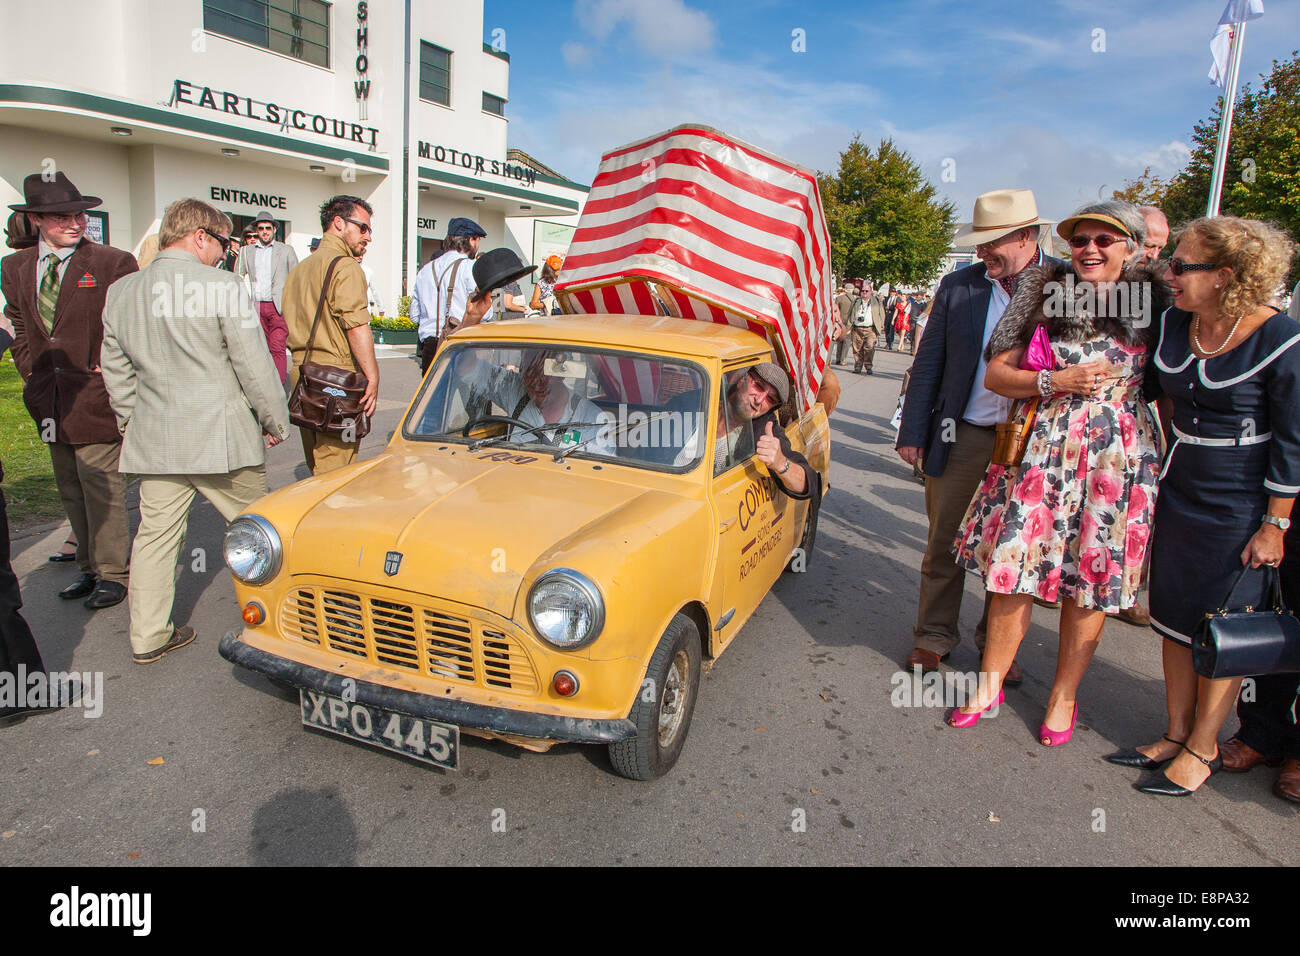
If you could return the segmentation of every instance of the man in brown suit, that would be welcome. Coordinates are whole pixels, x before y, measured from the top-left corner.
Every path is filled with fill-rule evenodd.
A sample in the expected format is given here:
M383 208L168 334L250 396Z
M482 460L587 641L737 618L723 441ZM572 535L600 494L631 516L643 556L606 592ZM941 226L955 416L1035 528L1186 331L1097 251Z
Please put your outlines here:
M64 599L86 598L85 606L94 610L119 604L127 594L129 537L125 500L125 480L118 470L121 439L99 367L104 300L109 285L138 268L131 254L86 239L86 210L102 204L98 197L83 196L61 171L48 181L42 174L30 174L24 181L25 202L9 208L26 214L40 235L38 245L0 259L0 286L6 302L4 312L14 326L13 357L25 385L23 398L43 440L49 445L56 482L78 546L77 558L82 573L77 582L59 592Z

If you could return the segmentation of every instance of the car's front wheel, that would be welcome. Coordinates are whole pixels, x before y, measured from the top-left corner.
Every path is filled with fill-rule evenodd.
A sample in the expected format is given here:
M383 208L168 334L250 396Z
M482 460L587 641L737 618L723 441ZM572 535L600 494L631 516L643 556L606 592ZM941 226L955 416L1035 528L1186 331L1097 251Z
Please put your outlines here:
M634 738L609 744L609 753L614 770L623 777L643 781L657 778L672 768L680 754L687 736L698 692L701 662L700 638L695 625L688 617L678 613L672 620L657 646L629 717L636 726L637 734Z

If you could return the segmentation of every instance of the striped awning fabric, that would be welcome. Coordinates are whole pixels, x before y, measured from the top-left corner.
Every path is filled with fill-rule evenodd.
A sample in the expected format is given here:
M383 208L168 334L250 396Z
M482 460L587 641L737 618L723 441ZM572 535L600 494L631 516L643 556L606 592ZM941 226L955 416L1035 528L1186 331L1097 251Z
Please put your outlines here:
M555 294L567 313L669 315L735 325L764 335L778 349L795 379L796 404L802 414L813 404L829 355L832 284L829 239L814 173L707 127L682 126L605 154L570 246Z

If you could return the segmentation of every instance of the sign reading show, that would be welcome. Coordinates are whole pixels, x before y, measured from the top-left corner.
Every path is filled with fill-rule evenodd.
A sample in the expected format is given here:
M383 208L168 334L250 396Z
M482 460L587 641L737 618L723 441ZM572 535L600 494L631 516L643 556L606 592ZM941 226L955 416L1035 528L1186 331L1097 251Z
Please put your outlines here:
M536 172L532 168L502 160L494 159L490 160L480 155L419 141L417 145L419 159L429 159L481 175L487 174L515 180L532 187L536 181Z
M173 84L172 95L168 106L183 104L207 108L221 113L244 117L275 125L287 133L290 129L315 133L375 147L377 143L377 129L271 102L263 102L205 86L201 87L176 78Z
M357 20L356 41L357 53L355 64L357 79L353 82L359 109L359 119L368 120L368 97L370 86L370 80L368 76L368 0L360 0L357 5Z

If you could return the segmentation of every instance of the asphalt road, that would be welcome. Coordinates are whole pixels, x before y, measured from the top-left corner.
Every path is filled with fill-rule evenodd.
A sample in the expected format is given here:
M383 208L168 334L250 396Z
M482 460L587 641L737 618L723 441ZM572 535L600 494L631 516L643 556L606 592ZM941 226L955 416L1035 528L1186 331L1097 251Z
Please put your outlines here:
M1082 689L1080 726L1069 745L1050 751L1035 740L1055 665L1055 614L1038 607L1020 658L1027 678L996 717L962 732L944 726L942 706L896 706L891 700L908 650L925 532L922 489L892 451L890 417L909 356L881 351L873 378L841 372L845 396L834 416L832 482L808 573L784 575L730 650L705 674L686 749L674 771L658 781L638 784L613 775L603 748L563 746L543 755L463 736L460 771L446 772L302 727L297 699L218 657L218 637L240 624L229 576L221 563L219 515L200 499L193 512L175 615L200 633L196 643L146 667L131 663L125 605L94 614L55 596L76 570L45 562L64 535L60 529L14 541L28 617L51 669L103 672L103 714L91 720L74 708L0 730L0 865L757 863L761 864L1256 865L1300 863L1299 808L1271 795L1272 771L1217 775L1193 797L1178 800L1141 795L1129 787L1140 774L1103 763L1103 753L1158 736L1164 727L1158 640L1151 632L1111 621ZM400 352L388 350L382 363L381 414L362 455L380 451L417 382L417 368ZM291 440L269 454L272 488L304 476L300 446ZM978 670L969 636L978 610L979 584L971 579L962 624L967 639L948 662L958 672Z

